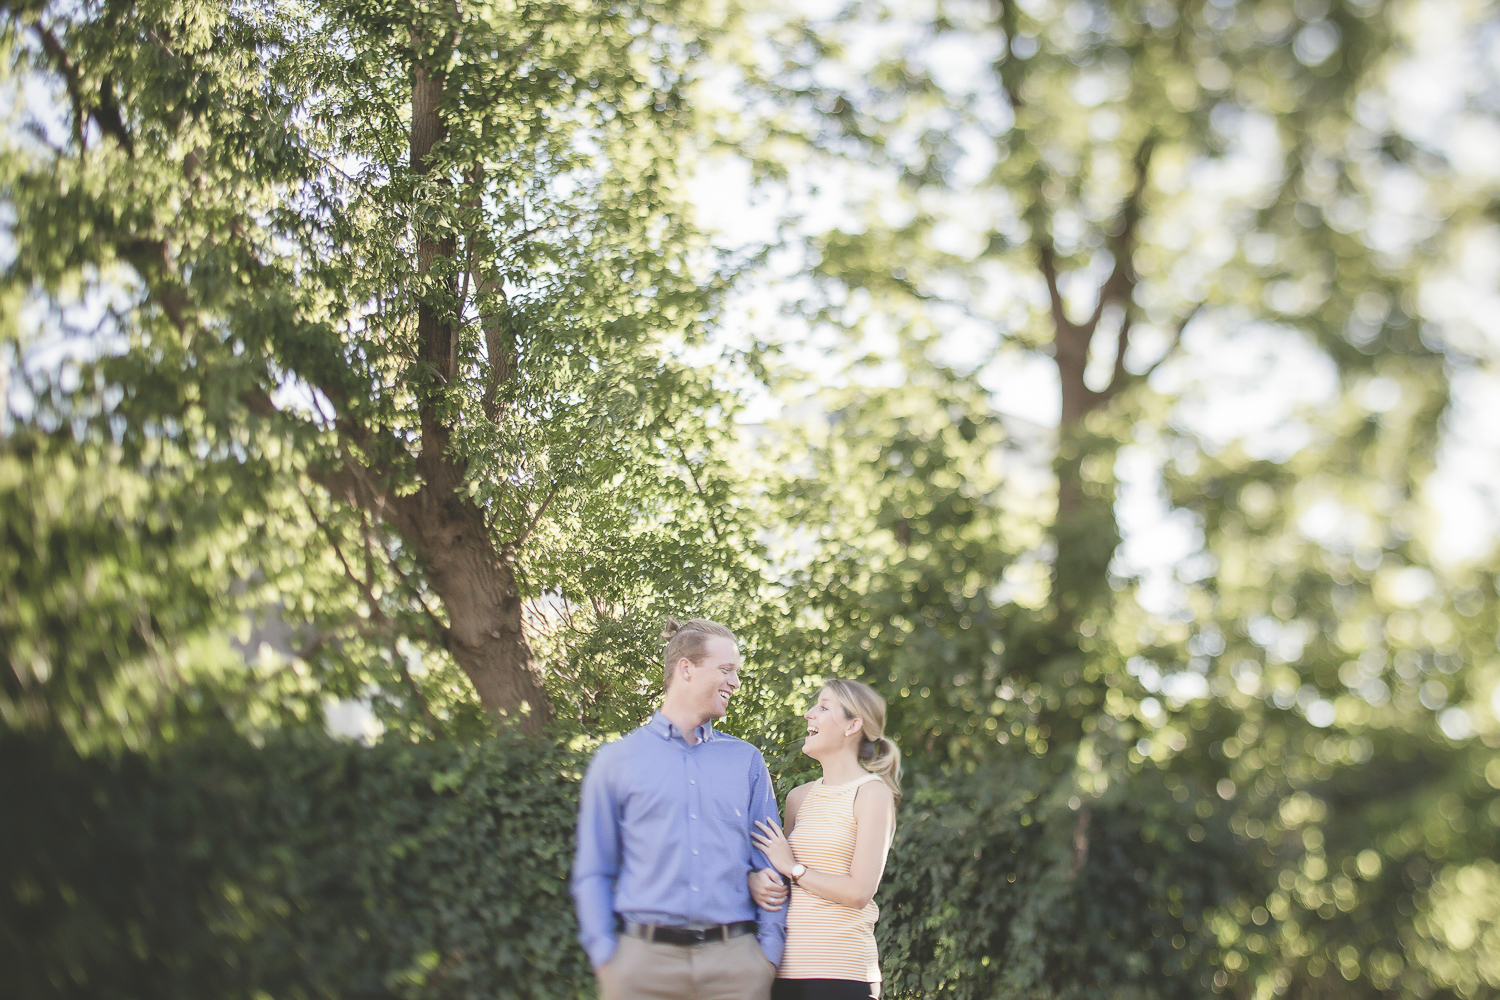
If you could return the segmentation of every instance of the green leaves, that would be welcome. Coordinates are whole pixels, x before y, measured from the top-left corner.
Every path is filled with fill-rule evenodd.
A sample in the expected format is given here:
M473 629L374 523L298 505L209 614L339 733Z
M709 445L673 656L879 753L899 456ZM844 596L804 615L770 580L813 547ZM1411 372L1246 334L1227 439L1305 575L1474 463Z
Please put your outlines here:
M450 5L341 3L252 9L188 1L156 6L10 10L3 23L16 86L54 88L60 102L33 115L44 134L55 119L73 126L72 139L40 143L7 132L2 187L14 213L15 252L2 275L7 296L63 317L76 298L113 300L107 330L77 330L80 378L53 383L18 425L71 428L81 448L108 440L132 469L161 446L211 462L266 522L240 563L299 642L287 666L333 697L372 697L391 726L424 733L465 729L464 682L495 717L549 718L551 699L522 624L525 601L605 608L676 593L666 566L693 567L695 589L737 561L725 539L702 545L706 475L701 459L724 401L708 374L685 369L672 352L699 340L722 283L685 214L679 182L693 119L681 96L695 54L720 30L699 7L565 3ZM252 714L281 711L279 688L243 679ZM8 327L21 369L39 347L39 330ZM622 590L620 567L655 560L663 572ZM204 537L205 559L246 539Z
M1222 819L1194 837L1184 836L1194 817L1191 799L1179 803L1149 776L1139 776L1117 797L1086 807L1049 799L1047 771L1023 753L1012 754L951 784L919 785L903 814L881 904L880 938L888 992L895 996L981 997L1009 993L1028 996L1127 997L1193 997L1210 990L1219 953L1206 924L1216 909L1254 885L1255 867L1240 859Z
M0 653L6 662L0 714L8 731L65 733L80 746L95 749L143 748L182 724L184 687L196 687L198 697L222 690L243 667L225 632L247 595L231 593L231 583L249 567L206 557L225 538L252 538L255 510L225 502L211 467L199 467L197 478L183 479L177 455L156 466L156 482L121 465L120 449L106 446L82 449L37 435L7 437L0 452L0 533L4 540L0 579Z

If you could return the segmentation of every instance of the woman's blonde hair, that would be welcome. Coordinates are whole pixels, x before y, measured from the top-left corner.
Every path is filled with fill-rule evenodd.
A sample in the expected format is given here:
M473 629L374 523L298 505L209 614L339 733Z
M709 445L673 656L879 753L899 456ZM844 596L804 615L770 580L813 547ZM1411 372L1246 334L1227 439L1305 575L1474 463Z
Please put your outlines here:
M847 718L861 720L860 744L857 752L860 763L867 771L879 775L891 791L897 803L901 799L900 776L900 751L894 741L884 735L886 719L886 702L872 687L859 681L835 678L826 680L822 688L832 694Z

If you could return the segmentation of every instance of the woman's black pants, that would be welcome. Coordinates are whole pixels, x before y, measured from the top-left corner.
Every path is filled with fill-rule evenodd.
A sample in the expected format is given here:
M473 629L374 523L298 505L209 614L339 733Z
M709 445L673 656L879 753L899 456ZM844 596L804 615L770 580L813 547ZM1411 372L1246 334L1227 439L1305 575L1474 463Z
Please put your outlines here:
M873 994L870 983L852 980L830 979L778 979L774 981L770 1000L871 1000Z

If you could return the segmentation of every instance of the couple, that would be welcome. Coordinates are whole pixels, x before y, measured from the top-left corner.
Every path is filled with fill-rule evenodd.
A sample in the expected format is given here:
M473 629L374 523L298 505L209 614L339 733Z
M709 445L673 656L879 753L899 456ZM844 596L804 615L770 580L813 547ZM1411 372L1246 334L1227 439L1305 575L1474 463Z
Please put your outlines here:
M572 886L583 944L598 977L603 1000L847 1000L878 997L881 979L873 931L879 908L872 902L893 836L900 753L883 734L886 704L870 687L855 681L829 680L808 712L805 752L823 764L823 777L789 792L784 835L764 757L752 745L712 728L741 682L737 641L729 628L701 618L679 624L670 618L664 634L664 702L646 725L597 751L582 785Z

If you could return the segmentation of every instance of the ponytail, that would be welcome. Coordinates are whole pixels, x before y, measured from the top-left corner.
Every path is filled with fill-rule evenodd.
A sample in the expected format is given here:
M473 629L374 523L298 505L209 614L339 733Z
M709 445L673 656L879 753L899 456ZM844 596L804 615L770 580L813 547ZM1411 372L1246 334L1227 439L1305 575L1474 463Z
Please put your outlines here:
M901 798L900 775L901 768L899 747L888 737L882 735L873 739L862 739L858 752L859 762L869 772L879 775L892 793L894 800L898 805Z

